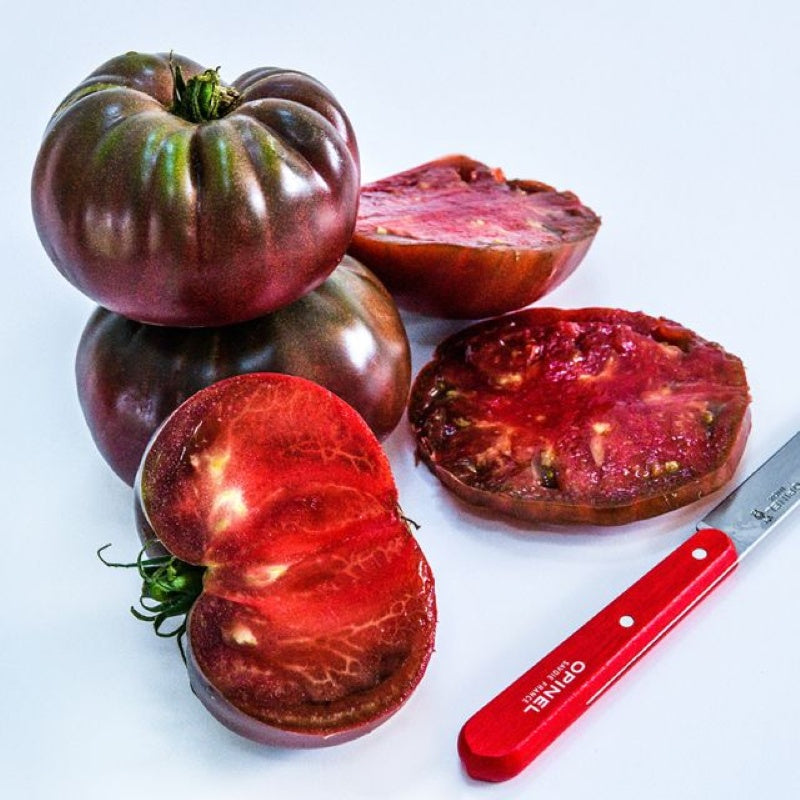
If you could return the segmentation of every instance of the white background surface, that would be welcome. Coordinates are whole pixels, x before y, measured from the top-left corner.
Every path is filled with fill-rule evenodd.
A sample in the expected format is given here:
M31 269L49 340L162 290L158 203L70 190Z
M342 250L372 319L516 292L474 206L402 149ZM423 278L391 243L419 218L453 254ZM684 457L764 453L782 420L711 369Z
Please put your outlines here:
M786 524L716 593L520 777L503 785L482 785L465 778L455 753L456 732L473 711L669 551L713 500L656 520L614 530L540 531L473 515L449 497L424 467L415 467L405 420L386 443L406 512L423 525L418 535L437 577L440 620L436 652L418 692L398 715L365 739L327 750L291 751L258 747L224 730L194 699L174 643L158 640L127 612L138 591L136 576L102 568L95 556L97 546L112 541L119 557L137 552L129 489L111 473L94 449L78 407L72 373L75 346L92 306L49 265L30 220L29 176L45 123L62 96L105 59L127 50L175 50L221 70L229 79L254 66L274 64L306 70L326 82L347 109L358 134L365 180L372 180L447 153L461 151L519 176L573 189L604 218L602 229L582 267L545 302L558 306L608 305L670 316L743 357L753 394L753 430L740 475L751 470L800 426L797 317L798 296L800 6L790 2L416 2L193 3L114 0L104 4L17 3L3 14L2 214L2 457L0 461L4 554L0 566L0 762L0 793L15 798L360 798L706 798L800 797L800 623L800 514ZM408 316L416 372L454 325Z

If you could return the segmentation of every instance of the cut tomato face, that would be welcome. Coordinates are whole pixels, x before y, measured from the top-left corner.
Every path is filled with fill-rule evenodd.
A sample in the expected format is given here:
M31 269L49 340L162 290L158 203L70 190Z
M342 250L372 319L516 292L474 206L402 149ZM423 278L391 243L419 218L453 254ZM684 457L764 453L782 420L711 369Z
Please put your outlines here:
M198 392L172 414L146 451L136 488L143 519L167 551L183 561L205 567L203 590L187 619L188 662L193 689L210 711L233 730L259 741L303 746L325 744L361 735L387 718L407 699L423 675L433 647L436 614L433 580L428 564L399 511L397 493L387 459L363 419L335 395L305 379L260 372L228 379Z
M731 477L743 451L749 429L749 393L742 361L678 324L665 319L614 309L531 309L468 327L440 344L432 361L417 375L408 409L420 456L448 488L468 502L535 522L617 524L653 516L689 503L717 489Z
M526 306L560 284L580 264L600 225L600 219L571 192L560 192L538 181L506 180L502 172L459 154L434 161L362 187L356 232L348 250L379 276L401 307L426 314L454 318L478 318L504 313Z

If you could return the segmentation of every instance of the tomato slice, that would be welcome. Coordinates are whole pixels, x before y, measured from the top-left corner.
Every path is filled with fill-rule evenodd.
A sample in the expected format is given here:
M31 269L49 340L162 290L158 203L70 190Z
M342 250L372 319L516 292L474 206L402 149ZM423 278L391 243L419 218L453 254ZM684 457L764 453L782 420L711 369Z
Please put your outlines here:
M334 394L304 379L258 372L221 381L191 397L170 417L146 451L138 483L139 502L147 524L170 553L189 563L206 566L202 593L188 616L189 670L194 690L212 713L235 731L260 741L303 745L329 743L365 733L398 709L421 679L432 651L436 617L433 579L427 562L398 509L397 492L385 454L362 418Z
M460 154L433 161L362 187L357 227L349 250L379 276L401 307L427 314L455 318L478 318L504 313L529 304L560 284L580 264L600 225L600 219L571 192L560 192L538 181L507 180L502 172Z
M468 327L440 344L433 359L416 377L409 412L420 455L444 484L465 500L535 522L617 524L645 518L679 507L717 489L730 478L742 454L749 429L749 393L742 361L673 321L615 309L531 309Z

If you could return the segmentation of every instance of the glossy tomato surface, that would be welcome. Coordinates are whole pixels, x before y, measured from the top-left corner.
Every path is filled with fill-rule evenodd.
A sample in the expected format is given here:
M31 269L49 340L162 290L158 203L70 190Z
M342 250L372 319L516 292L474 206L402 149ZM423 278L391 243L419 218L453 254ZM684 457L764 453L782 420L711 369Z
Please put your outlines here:
M410 352L405 330L393 301L375 275L347 255L323 285L288 306L251 321L230 326L190 329L145 325L100 308L91 316L81 338L76 359L76 378L80 403L93 437L104 458L121 478L132 485L145 446L161 422L183 401L202 388L224 378L250 372L276 372L301 376L325 386L354 407L380 439L393 431L405 408L410 382Z
M194 121L173 112L176 65L187 81L205 72L199 64L177 55L129 53L104 63L65 98L49 121L31 180L33 212L38 233L51 260L71 283L104 307L142 322L186 326L219 325L247 320L284 306L320 284L343 256L355 224L359 184L359 156L351 125L333 95L314 78L299 72L275 68L254 69L232 83L236 101L217 119Z
M420 456L449 489L466 501L535 522L619 524L657 515L694 501L720 487L732 476L744 449L750 427L748 385L741 360L674 321L616 309L557 309L533 308L471 326L440 343L432 361L417 375L408 409Z
M480 318L501 314L528 305L562 283L582 261L600 225L600 219L571 192L560 192L541 182L529 180L507 180L502 172L462 155L452 155L363 186L357 226L349 251L377 273L402 308L430 315L453 318Z
M297 377L260 373L230 378L198 392L172 414L148 447L138 479L137 496L144 521L165 549L186 563L205 566L202 592L188 615L189 672L195 694L219 720L234 730L258 741L305 746L328 744L366 733L401 707L421 679L433 647L436 614L433 581L428 564L398 509L398 496L386 456L363 420L343 401L316 384Z

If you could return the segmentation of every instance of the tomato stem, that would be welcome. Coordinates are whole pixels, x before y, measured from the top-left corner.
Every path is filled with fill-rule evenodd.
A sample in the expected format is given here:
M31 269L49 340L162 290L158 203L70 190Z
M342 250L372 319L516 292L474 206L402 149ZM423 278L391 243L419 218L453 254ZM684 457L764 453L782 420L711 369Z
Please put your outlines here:
M97 550L98 557L107 567L136 568L142 580L142 588L139 604L141 611L132 605L130 610L135 618L153 624L156 635L163 637L175 637L184 661L186 660L183 641L186 631L186 615L202 591L205 568L190 564L170 555L145 558L146 545L140 552L135 563L120 563L107 561L101 553L112 545L107 544ZM179 624L165 628L166 623L174 618L180 618Z
M219 119L232 110L238 103L240 95L238 91L228 86L223 85L219 76L219 66L215 69L208 69L186 81L179 65L170 57L170 68L173 78L173 103L171 109L173 113L191 122L206 122Z

